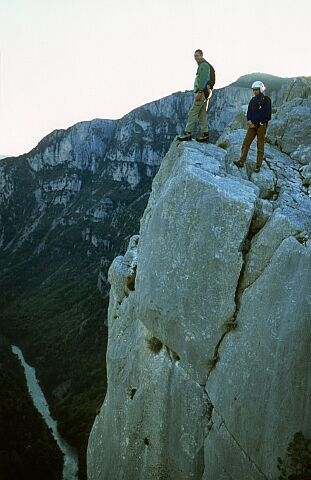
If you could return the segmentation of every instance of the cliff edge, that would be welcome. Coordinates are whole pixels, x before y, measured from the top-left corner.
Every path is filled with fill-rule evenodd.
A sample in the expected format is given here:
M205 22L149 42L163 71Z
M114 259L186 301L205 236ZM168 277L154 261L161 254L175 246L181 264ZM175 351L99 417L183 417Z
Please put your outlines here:
M278 478L277 458L285 458L287 448L297 431L311 437L311 384L309 375L311 330L310 323L311 246L310 187L297 160L273 145L267 145L263 169L255 174L255 145L251 149L246 167L239 171L233 162L237 157L245 132L238 128L225 132L216 145L204 145L193 142L185 144L172 143L153 182L153 189L141 223L140 236L132 237L125 256L116 258L110 268L109 340L107 354L108 391L103 406L94 423L88 446L88 480L154 480L159 479L194 480L270 480ZM271 135L277 131L271 127Z

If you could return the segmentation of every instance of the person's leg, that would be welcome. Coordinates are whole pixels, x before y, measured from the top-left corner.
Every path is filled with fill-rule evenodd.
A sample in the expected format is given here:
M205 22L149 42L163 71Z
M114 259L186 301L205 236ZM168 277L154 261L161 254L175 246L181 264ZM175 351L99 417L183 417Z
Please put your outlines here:
M195 139L199 142L208 143L209 143L209 134L207 120L207 113L210 97L211 99L212 94L212 90L209 89L204 105L201 110L199 114L199 118L201 134Z
M193 131L195 126L195 123L198 117L201 113L202 107L205 110L205 97L203 93L202 92L201 98L199 101L195 100L194 101L192 106L188 114L188 120L185 131L191 133L191 135ZM205 116L206 128L207 128L206 116L206 112L205 112Z
M256 169L259 170L262 164L264 155L264 148L266 129L266 125L260 125L257 130L257 154Z
M247 132L242 145L240 158L238 162L236 162L237 165L241 167L243 166L247 158L247 156L250 146L256 135L256 128L249 128L248 127Z
M200 130L201 134L209 133L208 132L207 117L208 99L205 98L204 93L202 93L202 97L204 97L204 101L203 102L200 110L198 114L198 117L200 126Z

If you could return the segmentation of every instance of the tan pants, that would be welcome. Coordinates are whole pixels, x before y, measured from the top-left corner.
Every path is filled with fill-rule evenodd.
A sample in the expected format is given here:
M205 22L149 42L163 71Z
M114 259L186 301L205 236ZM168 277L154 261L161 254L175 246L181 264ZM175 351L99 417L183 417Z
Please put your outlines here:
M245 138L243 142L241 152L240 163L244 164L247 158L247 156L251 143L257 135L257 160L256 164L259 168L262 165L264 153L264 146L266 130L266 125L259 125L254 128L248 128Z
M194 100L193 104L188 114L188 120L187 125L185 131L191 133L193 132L197 118L199 121L201 133L208 132L206 113L208 106L209 100L211 97L211 92L207 100L203 92L202 93L200 101Z

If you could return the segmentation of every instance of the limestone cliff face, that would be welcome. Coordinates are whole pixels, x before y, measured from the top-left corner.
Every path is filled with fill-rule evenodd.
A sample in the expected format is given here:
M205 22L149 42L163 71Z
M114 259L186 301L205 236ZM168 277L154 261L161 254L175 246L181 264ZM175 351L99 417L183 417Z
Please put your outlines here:
M153 182L152 192L141 223L140 236L132 237L125 257L116 257L110 269L109 340L107 355L108 391L102 408L94 423L88 446L88 480L174 479L181 480L273 480L278 477L277 458L285 456L287 447L296 431L301 431L307 436L311 436L310 381L309 375L311 330L310 323L311 243L310 192L296 160L272 145L266 146L266 159L260 173L254 173L255 145L251 148L247 167L240 170L232 163L238 155L245 131L235 125L219 139L218 145L180 144L173 142Z
M309 163L311 159L311 83L302 78L297 78L286 88L281 89L280 94L276 98L276 104L278 107L270 126L268 136L268 141L277 146L285 153L289 155L300 163L305 165Z

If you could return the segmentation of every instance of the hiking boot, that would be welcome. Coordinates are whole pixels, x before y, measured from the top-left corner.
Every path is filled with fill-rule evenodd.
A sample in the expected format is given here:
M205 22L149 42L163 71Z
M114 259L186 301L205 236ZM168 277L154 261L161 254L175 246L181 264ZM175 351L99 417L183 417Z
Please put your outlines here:
M208 132L204 132L204 133L200 135L197 138L196 136L196 141L203 143L209 143L209 134Z
M192 136L191 132L184 132L183 134L177 137L177 140L180 141L190 141L192 140Z
M240 159L239 161L235 161L233 162L238 168L242 168L244 164Z
M257 166L257 164L254 171L257 173L260 171L260 166Z

